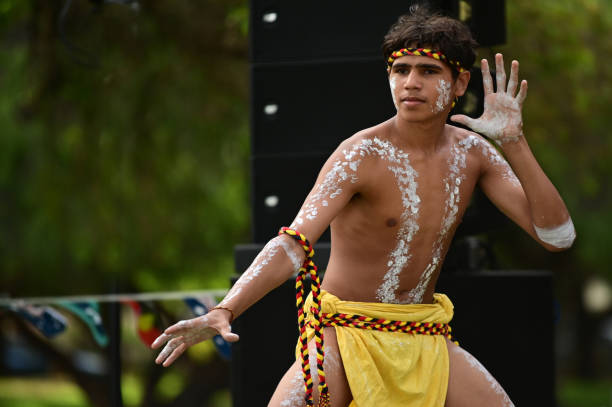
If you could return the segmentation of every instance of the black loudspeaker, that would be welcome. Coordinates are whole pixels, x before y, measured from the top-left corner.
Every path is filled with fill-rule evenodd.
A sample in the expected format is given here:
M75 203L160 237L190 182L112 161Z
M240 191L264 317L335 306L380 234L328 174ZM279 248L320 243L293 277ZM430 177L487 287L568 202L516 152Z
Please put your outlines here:
M274 237L281 226L289 226L297 214L299 209L310 190L314 185L317 175L327 158L327 154L284 154L286 155L254 157L252 161L252 182L253 238L255 242L265 242ZM330 241L329 232L325 232L319 241Z
M321 63L258 65L252 66L252 153L256 156L265 154L306 153L324 153L328 155L337 147L340 142L360 130L375 125L395 115L385 64L379 59L349 60Z
M340 59L352 57L374 57L381 58L380 46L383 38L391 25L402 15L407 13L413 3L428 3L433 9L462 20L468 24L482 47L505 43L505 0L499 0L414 0L402 1L336 0L332 2L317 0L306 2L290 2L278 0L252 0L250 18L251 40L251 61L255 63L330 59Z
M507 271L460 273L447 273L443 271L436 291L446 293L455 305L455 316L452 322L454 338L484 365L502 385L516 405L531 406L555 406L552 273L537 271ZM233 330L241 336L241 340L233 345L233 356L231 364L231 389L235 407L266 406L282 375L294 361L298 331L296 319L294 281L289 280L264 298L233 322ZM237 246L236 259L242 270L251 262L261 245ZM315 259L321 270L325 268L328 252L315 246Z
M459 0L457 6L458 6L457 13L453 15L458 18L469 26L475 38L482 47L489 47L506 43L506 23L505 0Z

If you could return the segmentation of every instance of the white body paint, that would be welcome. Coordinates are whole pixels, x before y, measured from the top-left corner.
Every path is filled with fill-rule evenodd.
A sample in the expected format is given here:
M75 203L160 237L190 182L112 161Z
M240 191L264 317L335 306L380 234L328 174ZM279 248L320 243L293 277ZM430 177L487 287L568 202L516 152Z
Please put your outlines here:
M466 361L470 364L472 368L478 370L485 378L489 384L491 389L497 394L503 397L503 407L514 407L514 405L506 393L501 386L497 381L486 369L479 361L466 351L463 349L458 347L458 351L462 354Z
M298 370L295 375L291 380L290 386L285 396L284 400L281 401L280 406L283 407L298 407L303 406L305 397L304 381L302 371Z
M447 194L441 228L437 238L433 245L431 260L421 275L419 282L408 294L406 299L400 299L397 294L400 281L400 275L411 259L410 245L419 229L418 223L420 199L417 193L417 180L418 174L410 164L408 155L388 142L376 138L362 140L343 152L344 158L334 162L332 168L324 177L322 182L317 184L293 223L291 227L299 227L304 221L304 217L309 220L315 219L323 208L329 205L328 201L337 197L343 192L343 183L349 182L354 183L358 181L357 169L366 156L374 155L388 162L388 169L394 174L401 196L403 211L401 215L401 222L397 235L397 244L390 252L387 263L388 268L381 284L377 289L376 296L382 303L415 303L422 302L425 291L432 277L442 264L444 244L449 233L456 222L459 209L461 183L466 178L462 173L466 165L466 154L472 148L476 146L492 165L497 166L504 176L513 182L519 182L506 161L494 147L479 136L469 135L451 148L448 176L442 182Z
M284 241L283 236L277 236L269 241L264 247L246 271L244 272L224 299L220 304L222 306L228 302L242 291L243 287L258 277L264 267L270 263L274 257L278 254L279 248L282 248L284 253L291 261L294 268L294 272L298 271L301 265L301 261L298 256L288 242Z
M488 106L485 98L485 114L479 119L469 119L466 124L475 131L484 135L495 141L497 144L501 145L507 142L511 142L518 141L522 135L522 131L513 136L509 136L504 133L509 129L522 129L522 117L520 113L520 109L519 102L511 96L506 94L496 94L498 100L495 108Z
M300 367L291 380L289 385L280 404L283 407L300 407L304 405L305 393L305 385L303 375ZM340 355L332 347L324 346L324 371L328 374L333 374L340 371L342 367L340 360ZM309 351L309 361L313 382L318 385L317 360L317 353L315 340L311 340L308 345Z
M570 217L567 222L557 227L551 228L540 228L534 225L534 228L539 239L546 243L558 248L567 248L571 247L576 237L575 229L572 221Z
M324 177L323 181L315 186L314 191L307 199L291 227L297 227L304 222L303 216L312 221L316 218L322 208L328 205L328 200L336 198L343 192L342 184L346 182L356 183L358 179L357 171L360 164L366 156L375 155L384 160L390 162L388 168L395 176L401 195L403 210L401 217L401 225L397 234L398 243L389 256L387 272L384 277L382 284L377 290L376 296L383 302L390 303L399 303L396 293L399 283L399 275L410 259L410 243L419 228L417 221L419 209L420 199L417 194L417 172L411 167L407 154L398 149L389 142L375 139L364 139L352 146L350 150L343 150L344 160L338 160L334 162L332 168Z
M302 264L302 258L296 253L295 248L291 246L290 242L287 241L279 236L278 240L282 248L284 249L285 253L292 263L294 272L297 272L300 268ZM300 249L300 254L304 253Z
M445 191L448 195L445 203L444 212L441 225L441 229L436 240L433 245L431 260L420 277L419 282L408 294L408 301L414 303L421 303L427 287L436 270L442 265L443 249L444 243L447 235L456 221L457 215L459 209L458 205L460 200L460 187L461 183L465 177L461 172L466 166L466 157L467 149L459 144L456 144L451 147L451 155L448 161L449 167L449 174L443 181Z
M444 80L440 79L436 88L438 96L435 107L431 110L435 113L440 113L444 111L447 107L450 101L451 95L451 83Z
M488 159L489 163L498 168L499 171L502 172L502 177L516 185L520 185L520 182L510 166L500 152L495 149L493 145L482 138L472 134L458 143L467 150L471 149L473 147L479 148L484 156Z
M447 195L440 231L436 240L433 245L431 260L420 277L419 282L408 294L407 302L418 303L423 302L423 297L432 277L442 264L444 243L452 227L456 223L460 199L460 188L465 176L462 172L466 167L467 154L472 147L479 148L484 157L488 159L491 165L495 166L503 173L503 177L514 183L521 184L505 159L492 145L477 135L469 135L451 147L451 154L448 162L449 166L448 176L443 180L444 188Z
M392 97L393 102L396 109L397 111L398 107L398 106L395 94L396 84L397 77L393 77L390 81L390 86Z
M304 215L308 220L314 220L317 216L320 209L318 203L321 202L321 206L328 207L328 199L334 199L342 193L341 184L347 180L353 183L357 182L357 177L356 172L362 159L355 159L355 149L359 148L358 144L349 152L344 151L345 155L346 161L339 160L334 163L332 168L325 176L323 182L315 186L315 190L305 203L303 209L299 211L297 216L291 227L303 224L303 219Z
M388 269L384 276L381 286L377 289L376 296L382 303L401 303L396 293L399 286L399 275L410 260L410 244L419 229L417 221L419 213L420 198L417 194L418 185L416 181L418 174L411 166L407 154L396 148L390 143L381 141L375 138L376 150L380 156L386 159L392 164L388 168L395 176L401 195L403 210L401 217L401 225L397 234L397 245L390 254L387 265Z

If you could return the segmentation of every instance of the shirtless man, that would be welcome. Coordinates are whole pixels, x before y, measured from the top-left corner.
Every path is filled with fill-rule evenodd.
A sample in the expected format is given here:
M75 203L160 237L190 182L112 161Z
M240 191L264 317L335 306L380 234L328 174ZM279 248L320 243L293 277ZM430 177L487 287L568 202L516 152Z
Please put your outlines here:
M469 67L474 63L476 45L468 29L458 21L415 9L391 28L383 43L383 52L387 61L390 87L397 114L381 124L359 132L340 144L322 168L315 185L291 225L314 243L331 224L332 249L322 288L333 299L377 306L426 307L443 306L451 319L453 310L434 295L436 282L449 245L477 184L497 207L549 251L558 251L570 247L575 237L572 221L563 201L536 161L523 134L522 107L527 94L527 82L518 80L519 63L513 60L507 82L502 55L495 55L496 86L494 90L487 60L481 60L485 97L485 111L478 120L457 114L450 119L465 125L496 143L503 155L481 135L446 124L453 100L465 93L470 77ZM357 397L372 376L360 385L357 370L370 371L371 364L349 368L346 364L362 350L343 349L347 330L364 331L355 328L326 327L324 369L332 406L362 405L409 406L511 406L512 402L501 387L473 356L447 339L437 336L444 349L440 357L447 372L426 371L410 381L420 383L422 378L440 376L444 381L429 402L421 395L406 395L403 388L379 398L367 395L358 403ZM152 344L155 349L168 342L155 361L168 367L191 345L220 334L229 342L237 342L238 336L231 332L230 321L296 272L306 257L302 247L288 235L281 235L271 239L217 308L206 315L172 325ZM298 359L289 369L279 384L269 406L305 406L301 363ZM414 342L413 338L426 336L384 331L396 341ZM412 363L397 345L388 358ZM317 397L317 375L313 374L315 404ZM419 342L421 347L431 349L433 342ZM393 377L403 377L401 372L392 372ZM316 359L309 362L315 371ZM311 356L315 353L311 340Z

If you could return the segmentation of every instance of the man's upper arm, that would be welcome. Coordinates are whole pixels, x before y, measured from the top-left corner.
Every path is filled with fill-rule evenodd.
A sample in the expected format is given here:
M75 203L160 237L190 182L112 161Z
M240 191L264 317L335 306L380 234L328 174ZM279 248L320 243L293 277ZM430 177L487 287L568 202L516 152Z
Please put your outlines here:
M353 142L349 139L341 144L331 155L320 171L314 186L306 198L291 226L301 232L314 244L329 225L334 218L348 203L354 195L358 192L364 181L363 177L366 172L363 168L367 163L368 157L359 153L359 142Z

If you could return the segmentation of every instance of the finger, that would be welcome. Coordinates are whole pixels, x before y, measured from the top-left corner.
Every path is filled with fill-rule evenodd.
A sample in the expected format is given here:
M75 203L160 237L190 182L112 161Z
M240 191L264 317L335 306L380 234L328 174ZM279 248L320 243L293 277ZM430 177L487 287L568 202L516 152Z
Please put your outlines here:
M180 345L182 337L177 337L179 338L175 338L168 342L164 348L155 360L155 363L158 364L162 363L176 348Z
M518 77L519 65L518 61L514 60L511 65L511 71L510 78L508 82L508 85L507 92L510 96L514 97L518 83Z
M191 328L193 325L193 319L189 320L184 320L180 321L173 325L167 328L164 332L164 333L169 334L177 333L179 331L184 329Z
M231 332L231 325L227 325L219 329L219 333L223 338L225 341L230 342L236 342L239 340L239 336L236 334Z
M163 364L164 367L168 367L170 365L187 349L187 345L186 343L182 343L182 344L178 346L166 360Z
M495 55L496 69L496 74L497 92L506 92L506 75L504 67L503 58L502 54L499 53Z
M493 88L492 79L489 67L488 62L485 58L481 62L481 69L483 81L483 86L485 95L492 93L493 93Z
M449 119L452 121L461 124L470 128L473 128L474 123L476 120L468 116L464 115L454 115Z
M164 333L163 333L155 339L151 346L152 349L156 349L160 347L160 346L171 338L173 337Z
M521 83L519 92L517 96L517 100L520 106L522 107L523 103L527 96L528 84L526 80L523 80Z

